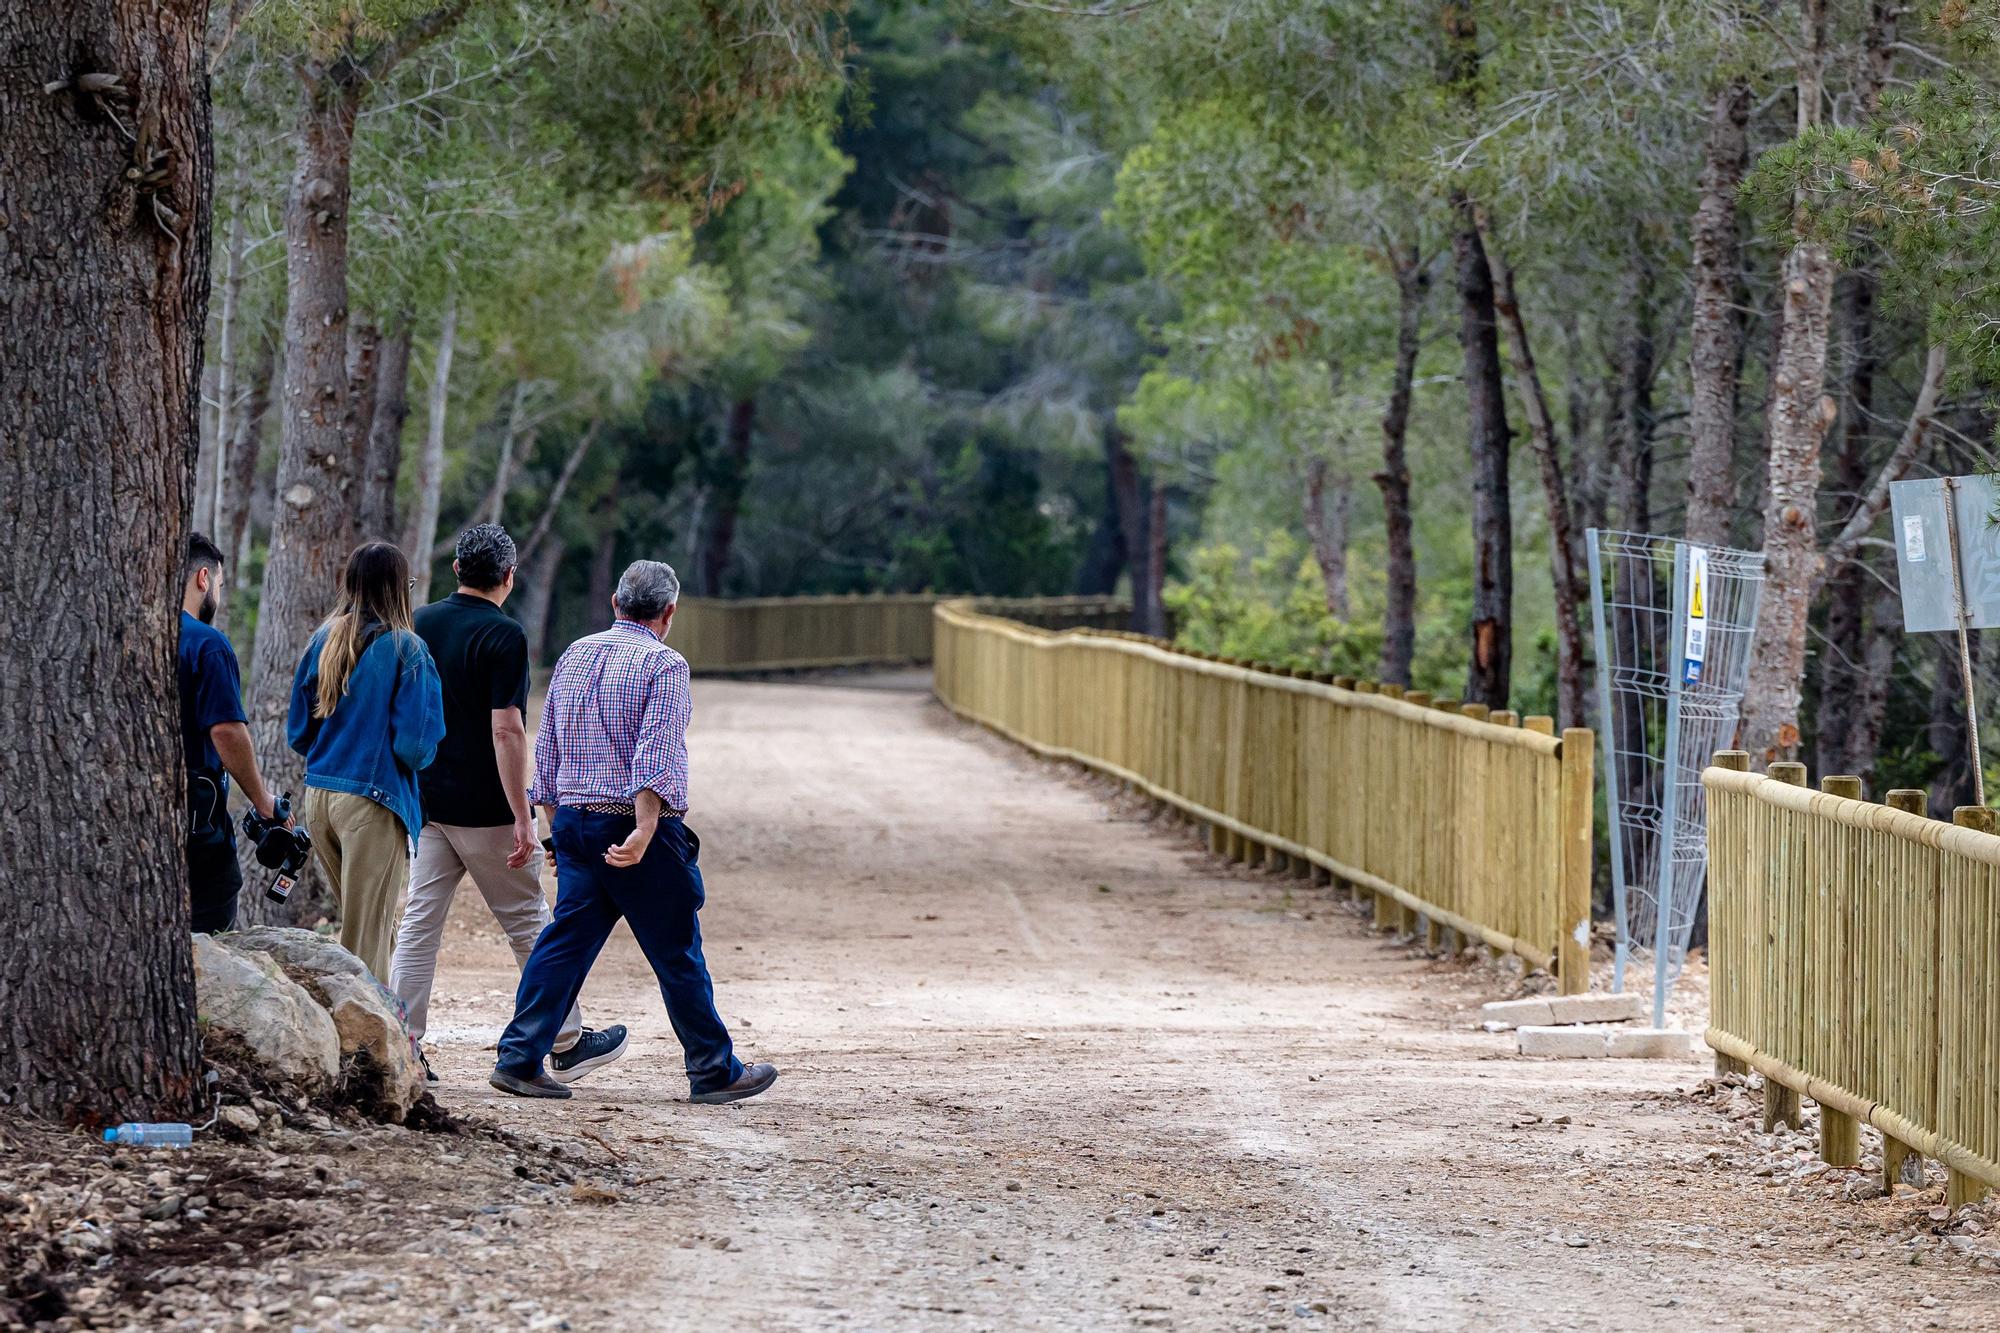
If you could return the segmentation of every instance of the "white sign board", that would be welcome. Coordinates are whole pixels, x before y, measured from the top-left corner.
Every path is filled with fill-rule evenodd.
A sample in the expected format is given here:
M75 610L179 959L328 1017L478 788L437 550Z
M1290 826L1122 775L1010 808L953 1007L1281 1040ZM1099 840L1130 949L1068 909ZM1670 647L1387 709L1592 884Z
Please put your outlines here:
M1896 482L1891 487L1894 539L1906 633L1954 631L1958 628L1951 578L1953 564L1945 509L1948 494L1955 499L1960 563L1970 629L2000 628L2000 523L2000 490L1993 477L1976 475L1956 478L1954 488L1948 492L1943 477Z

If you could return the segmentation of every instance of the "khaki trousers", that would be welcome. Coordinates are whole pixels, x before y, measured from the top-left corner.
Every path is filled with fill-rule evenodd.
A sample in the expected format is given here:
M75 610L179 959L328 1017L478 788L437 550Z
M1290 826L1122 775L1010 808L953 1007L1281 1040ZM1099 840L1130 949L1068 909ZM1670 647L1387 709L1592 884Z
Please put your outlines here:
M506 864L513 847L512 826L482 827L451 826L425 823L410 874L408 898L396 939L389 986L404 1003L410 1035L420 1040L425 1034L438 954L449 908L462 878L469 874L507 938L519 965L524 965L552 915L539 879L545 856L538 845L527 864L515 870ZM559 1052L572 1047L582 1031L579 1009L572 1004L552 1047Z
M408 873L409 843L400 819L385 807L361 795L307 787L302 809L316 852L329 878L339 918L339 941L379 979L388 977L395 920Z

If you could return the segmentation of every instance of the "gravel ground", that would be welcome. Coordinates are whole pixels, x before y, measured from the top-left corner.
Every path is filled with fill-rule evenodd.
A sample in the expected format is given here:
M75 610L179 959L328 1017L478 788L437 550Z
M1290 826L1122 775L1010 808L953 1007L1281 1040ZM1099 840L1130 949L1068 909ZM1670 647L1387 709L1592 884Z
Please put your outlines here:
M1539 987L1509 962L1425 959L1319 888L1208 858L1193 832L1092 778L1042 763L949 717L907 676L697 684L694 805L710 892L704 927L720 1004L745 1055L775 1060L785 1073L772 1094L732 1108L692 1107L651 974L621 928L585 990L586 1021L631 1023L632 1051L559 1105L499 1098L482 1081L512 996L512 959L472 892L455 909L432 1016L447 1133L294 1121L185 1156L106 1152L74 1137L0 1121L0 1240L41 1247L42 1298L13 1308L82 1327L388 1329L1464 1328L1973 1327L2000 1319L2000 1218L1985 1206L1951 1215L1935 1179L1880 1197L1862 1174L1815 1167L1806 1135L1756 1135L1754 1085L1709 1079L1706 1061L1560 1063L1514 1057L1511 1037L1477 1031L1477 1004Z

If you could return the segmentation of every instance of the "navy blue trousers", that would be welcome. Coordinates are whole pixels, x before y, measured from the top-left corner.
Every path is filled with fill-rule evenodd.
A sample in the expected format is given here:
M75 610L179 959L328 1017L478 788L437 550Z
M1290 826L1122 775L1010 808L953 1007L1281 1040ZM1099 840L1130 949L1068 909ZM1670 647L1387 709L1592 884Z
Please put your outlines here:
M733 1083L744 1072L714 1004L711 979L703 955L697 916L706 896L698 864L699 838L680 820L662 818L644 858L635 866L614 867L603 861L605 851L628 837L635 826L632 816L595 813L561 807L552 821L559 890L551 924L542 932L521 974L514 1017L499 1044L499 1068L525 1078L538 1073L596 958L620 918L625 919L658 978L669 1019L685 1053L685 1066L693 1094L713 1091Z

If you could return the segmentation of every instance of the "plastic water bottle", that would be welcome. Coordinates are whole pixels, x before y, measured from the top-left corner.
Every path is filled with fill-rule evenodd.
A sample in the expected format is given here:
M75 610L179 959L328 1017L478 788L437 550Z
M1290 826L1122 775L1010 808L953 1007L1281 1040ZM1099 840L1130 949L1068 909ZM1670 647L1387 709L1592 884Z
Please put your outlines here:
M193 1130L188 1123L135 1123L129 1122L103 1131L104 1142L137 1147L170 1147L185 1148L191 1146Z

